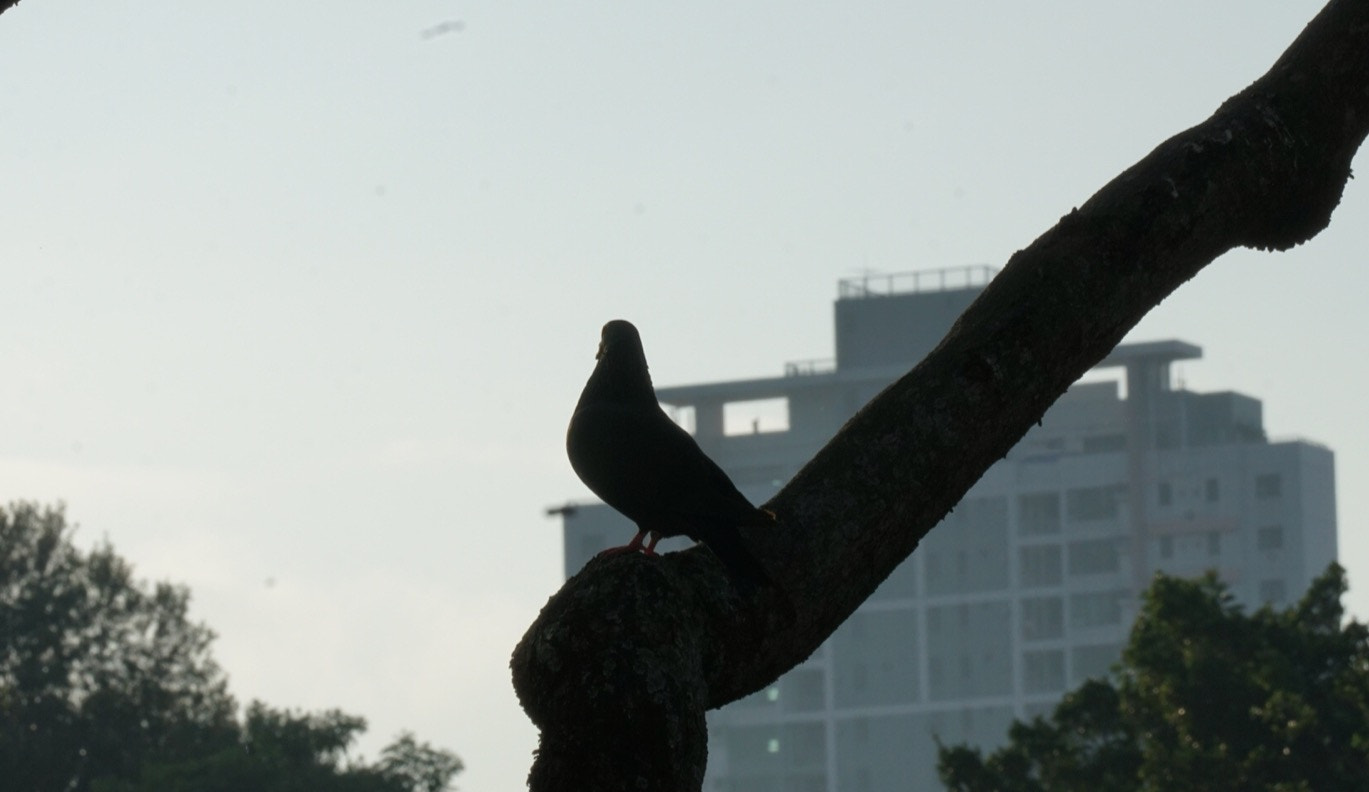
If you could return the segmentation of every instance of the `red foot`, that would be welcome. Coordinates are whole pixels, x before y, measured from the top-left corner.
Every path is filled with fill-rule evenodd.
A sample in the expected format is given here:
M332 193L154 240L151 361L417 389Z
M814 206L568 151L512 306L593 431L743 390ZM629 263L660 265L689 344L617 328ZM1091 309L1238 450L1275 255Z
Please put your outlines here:
M642 549L642 540L646 533L646 530L640 530L637 534L627 545L605 549L599 552L596 557L617 555L636 551ZM647 552L650 554L650 547Z
M623 554L637 551L641 551L644 555L654 557L658 555L654 549L662 537L654 531L642 529L627 545L616 547L608 548L599 552L596 557L610 556ZM643 539L649 532L650 540L643 546Z

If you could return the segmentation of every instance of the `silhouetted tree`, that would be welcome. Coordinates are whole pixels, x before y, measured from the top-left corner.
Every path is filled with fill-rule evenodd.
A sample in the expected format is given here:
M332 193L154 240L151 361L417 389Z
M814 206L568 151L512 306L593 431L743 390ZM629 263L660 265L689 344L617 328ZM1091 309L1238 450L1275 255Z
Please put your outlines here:
M306 792L443 792L450 789L450 781L463 767L454 755L417 742L407 733L383 750L381 760L371 765L346 761L346 751L366 727L362 719L336 711L310 715L287 713L256 704L249 708L240 740L208 755L146 766L136 779L94 783L93 792Z
M1363 624L1345 621L1341 600L1346 588L1343 569L1333 564L1311 587L1299 603L1281 612L1266 608L1246 615L1215 575L1193 580L1159 576L1145 594L1143 607L1116 672L1115 680L1092 680L1065 698L1050 717L1012 725L1007 745L987 755L964 746L940 749L939 768L943 782L954 792L1129 792L1192 789L1235 792L1254 789L1324 791L1363 789L1369 782L1369 632Z
M453 755L401 734L373 765L347 760L346 750L365 729L365 720L336 711L294 715L253 703L240 724L224 676L210 655L213 632L187 618L189 594L185 588L162 583L151 586L133 580L131 568L106 542L85 553L74 546L62 510L18 502L0 510L0 788L8 792L238 792L443 792L463 764Z
M1010 260L932 353L858 413L766 507L778 514L779 528L745 530L745 539L780 585L742 601L702 548L652 559L629 555L592 562L553 597L513 652L513 678L520 701L541 734L529 781L533 790L699 790L707 757L704 712L758 690L809 656L914 548L993 463L1002 458L1068 387L1105 356L1148 311L1222 253L1239 246L1283 250L1306 241L1327 225L1350 175L1350 163L1369 129L1369 2L1332 0L1263 78L1223 104L1209 120L1164 142Z
M85 789L89 778L132 773L146 761L196 752L234 735L234 706L223 675L208 652L214 634L202 625L187 620L188 591L165 583L150 588L134 582L129 565L105 543L85 554L74 547L62 511L21 503L0 509L0 777L15 791Z
M418 743L411 733L404 733L383 750L377 766L382 775L389 779L401 782L404 789L414 792L442 792L448 788L451 779L464 768L462 762L450 753L435 749L425 743Z

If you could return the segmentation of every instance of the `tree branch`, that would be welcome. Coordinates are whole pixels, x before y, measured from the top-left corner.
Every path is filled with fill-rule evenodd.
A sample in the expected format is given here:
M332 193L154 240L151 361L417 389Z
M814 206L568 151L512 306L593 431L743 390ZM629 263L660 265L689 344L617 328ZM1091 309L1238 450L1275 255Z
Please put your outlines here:
M767 506L779 515L780 529L748 531L747 539L782 586L745 603L737 600L720 569L700 548L655 559L627 555L590 563L554 596L514 652L512 667L520 701L542 733L530 779L533 790L699 790L705 749L703 712L755 691L810 655L914 548L993 463L1002 458L1068 387L1109 352L1150 309L1219 255L1237 246L1284 250L1309 239L1327 225L1349 177L1351 160L1369 130L1369 2L1332 0L1264 77L1222 105L1209 120L1166 141L1015 256L923 362L865 407Z

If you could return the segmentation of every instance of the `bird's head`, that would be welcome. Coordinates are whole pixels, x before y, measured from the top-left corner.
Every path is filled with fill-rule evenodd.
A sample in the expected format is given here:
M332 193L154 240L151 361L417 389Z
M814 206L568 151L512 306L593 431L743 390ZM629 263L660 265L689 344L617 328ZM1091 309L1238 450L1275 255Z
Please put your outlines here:
M600 341L596 355L596 360L602 360L606 355L618 359L629 359L636 358L645 363L645 357L638 331L630 322L618 319L606 323L602 329Z
M623 402L649 401L654 404L655 398L640 337L635 327L629 321L613 320L603 326L594 370L581 397L581 406L598 401Z

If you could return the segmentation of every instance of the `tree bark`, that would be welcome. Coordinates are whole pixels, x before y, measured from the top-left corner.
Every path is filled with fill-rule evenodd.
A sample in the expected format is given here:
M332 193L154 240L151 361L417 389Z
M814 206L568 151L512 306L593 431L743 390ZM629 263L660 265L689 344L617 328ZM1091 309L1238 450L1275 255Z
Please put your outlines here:
M743 602L716 564L701 547L653 560L634 554L593 561L555 594L514 651L512 662L515 689L542 736L528 782L534 790L700 790L706 756L704 712L756 691L810 655L917 545L992 464L1003 457L1069 386L1106 355L1149 310L1218 256L1237 246L1282 250L1304 242L1326 227L1350 175L1351 160L1369 130L1369 1L1332 0L1264 77L1222 105L1209 120L1166 141L1011 259L928 358L862 409L768 505L779 516L779 529L748 531L746 538L780 585Z

